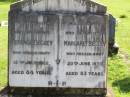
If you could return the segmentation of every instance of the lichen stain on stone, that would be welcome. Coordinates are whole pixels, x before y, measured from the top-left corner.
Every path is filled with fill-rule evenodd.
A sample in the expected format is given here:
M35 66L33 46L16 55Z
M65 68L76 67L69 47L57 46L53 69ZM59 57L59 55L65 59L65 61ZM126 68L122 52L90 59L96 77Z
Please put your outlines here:
M48 11L46 10L60 11L64 10L65 11L75 11L86 12L88 11L93 12L97 12L98 8L98 5L97 5L93 3L91 2L93 1L87 0L34 0L32 1L25 1L22 5L22 10L25 11L30 11L28 10L37 11Z

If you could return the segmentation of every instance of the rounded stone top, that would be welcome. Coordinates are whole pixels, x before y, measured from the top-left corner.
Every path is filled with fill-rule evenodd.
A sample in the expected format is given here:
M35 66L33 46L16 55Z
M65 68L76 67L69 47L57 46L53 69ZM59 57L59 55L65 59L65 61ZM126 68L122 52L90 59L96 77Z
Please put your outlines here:
M88 12L93 13L105 14L107 9L105 6L95 2L96 1L90 0L24 0L17 2L11 5L11 11L14 10L20 10L28 12L31 11L59 11L64 12L62 11L73 12L80 12L84 13Z

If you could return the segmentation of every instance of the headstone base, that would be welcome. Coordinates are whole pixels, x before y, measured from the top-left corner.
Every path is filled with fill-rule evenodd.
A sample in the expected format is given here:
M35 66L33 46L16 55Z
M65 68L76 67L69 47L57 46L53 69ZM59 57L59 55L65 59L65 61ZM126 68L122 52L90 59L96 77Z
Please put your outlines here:
M106 89L105 90L95 89L68 89L54 88L52 89L48 88L44 89L46 88L42 89L44 88L39 89L38 87L38 89L34 88L36 89L30 88L13 88L7 87L3 89L0 93L0 97L105 97L105 93ZM102 92L102 94L99 94L99 92ZM94 95L92 94L93 92L94 94Z

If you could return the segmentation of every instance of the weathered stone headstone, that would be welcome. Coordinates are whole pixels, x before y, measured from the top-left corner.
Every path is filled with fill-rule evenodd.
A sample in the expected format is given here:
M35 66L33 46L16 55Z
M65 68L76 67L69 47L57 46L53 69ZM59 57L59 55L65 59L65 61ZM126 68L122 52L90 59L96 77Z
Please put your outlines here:
M109 43L112 45L114 45L115 41L115 32L116 20L110 13L109 15Z
M69 90L73 89L77 89L77 93L80 89L85 95L89 94L93 95L97 94L101 95L106 92L107 61L108 47L108 36L109 22L108 17L106 14L106 7L95 2L90 0L24 0L26 1L21 1L11 5L11 8L9 14L9 87L22 87L31 88L36 87L47 88L51 89L52 88L68 89ZM87 92L90 90L95 92Z
M116 33L115 28L116 24L116 20L110 13L109 16L109 55L116 54L118 53L119 47L116 43L115 38L115 31Z

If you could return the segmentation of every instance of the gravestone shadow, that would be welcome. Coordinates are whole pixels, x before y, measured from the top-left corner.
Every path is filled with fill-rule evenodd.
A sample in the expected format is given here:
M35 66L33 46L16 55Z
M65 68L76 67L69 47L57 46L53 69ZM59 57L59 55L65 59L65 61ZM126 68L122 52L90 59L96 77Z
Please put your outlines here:
M45 91L44 91L41 93L39 93L35 92L31 93L24 91L25 92L21 91L13 90L12 94L11 91L12 91L10 87L6 86L8 87L6 87L0 91L0 97L107 97L104 95L84 95L80 94L78 95L70 94L66 95L62 94L53 94L53 95L48 93L51 93L49 92L46 94L44 94ZM18 91L19 91L19 92L18 94Z
M116 82L113 82L112 86L115 87L119 87L121 92L125 92L126 93L130 92L130 77L126 77L125 79L114 81Z
M1 90L0 91L0 97L8 97L9 87L7 86Z

